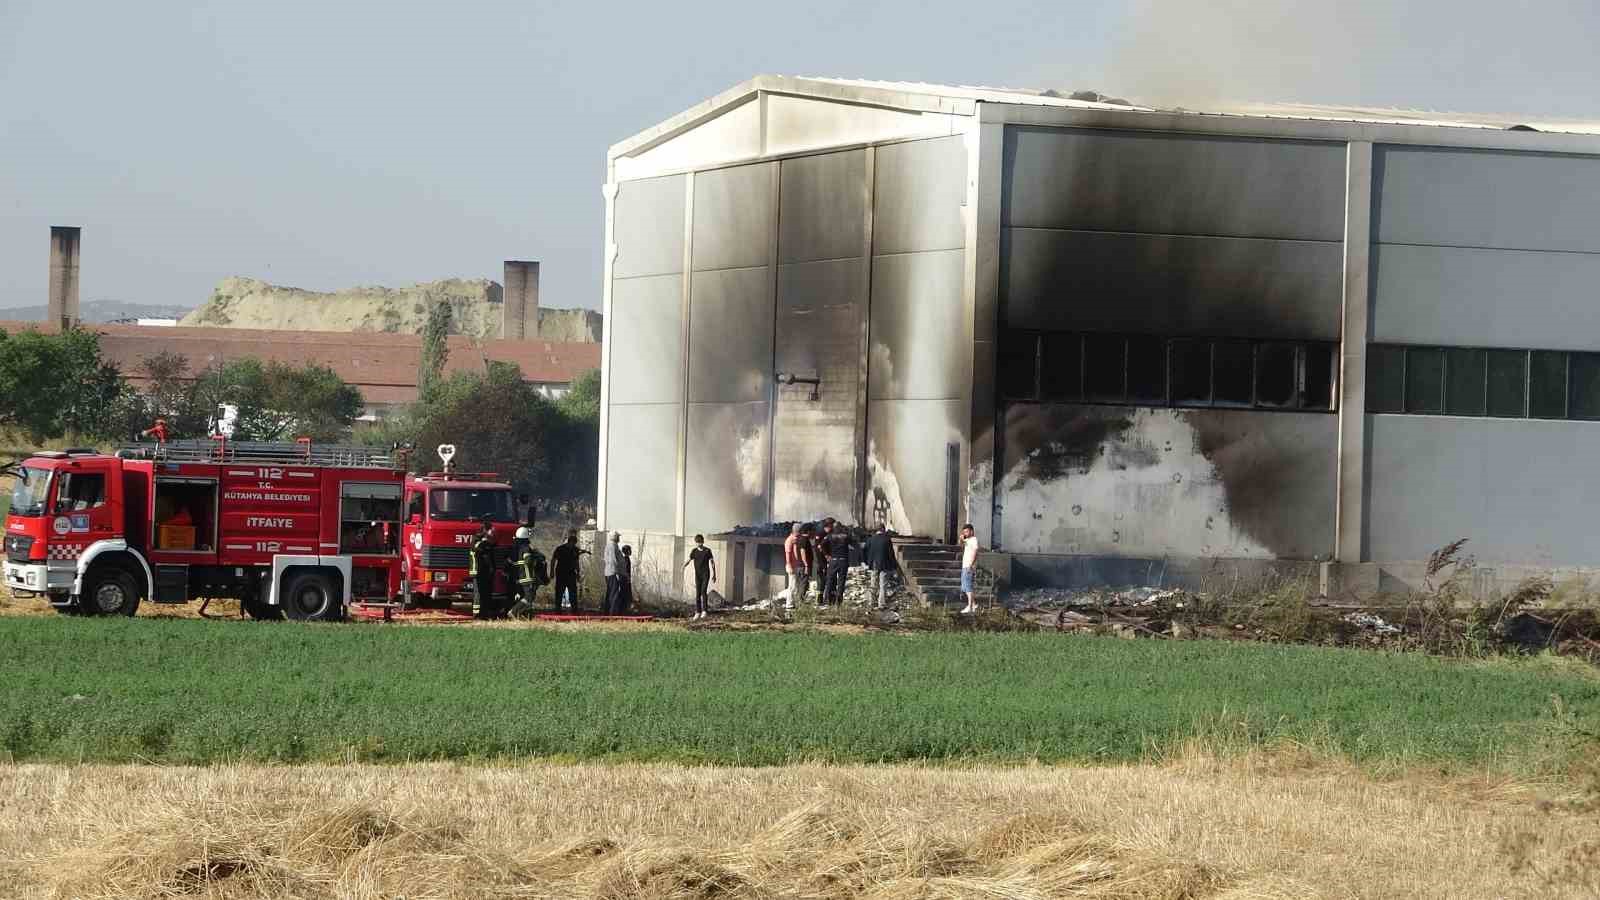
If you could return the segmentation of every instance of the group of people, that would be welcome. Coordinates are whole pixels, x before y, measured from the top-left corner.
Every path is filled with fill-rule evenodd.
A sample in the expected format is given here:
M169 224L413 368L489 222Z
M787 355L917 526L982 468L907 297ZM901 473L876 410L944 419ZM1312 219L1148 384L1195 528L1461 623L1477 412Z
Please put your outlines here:
M850 528L831 517L820 522L820 528L811 524L795 523L784 543L784 560L789 582L789 606L796 606L804 601L814 579L820 578L816 603L817 608L841 604L848 575L851 553L857 549L858 543ZM891 539L882 523L859 547L874 581L875 606L879 609L887 609L891 578L896 569Z
M564 541L553 550L550 561L532 545L531 514L528 523L520 526L515 533L512 550L505 564L507 581L512 588L511 597L503 599L496 589L496 544L492 522L485 517L469 552L469 577L473 592L473 614L481 620L531 615L536 610L538 589L554 579L554 610L560 612L564 601L577 610L580 557L590 552L579 547L577 530L568 530Z

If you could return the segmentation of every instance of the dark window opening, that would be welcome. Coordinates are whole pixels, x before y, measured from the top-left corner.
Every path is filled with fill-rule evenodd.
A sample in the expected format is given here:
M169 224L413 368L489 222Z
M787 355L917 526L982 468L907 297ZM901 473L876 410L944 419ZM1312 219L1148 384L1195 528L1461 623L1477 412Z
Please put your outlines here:
M1401 347L1383 346L1371 346L1367 352L1367 406L1370 413L1399 413L1405 411L1405 349Z
M1573 353L1570 357L1570 390L1569 417L1577 419L1600 419L1600 353Z
M1337 382L1336 367L1339 357L1332 345L1322 344L1309 344L1305 346L1304 381L1302 392L1303 406L1308 409L1323 411L1335 408L1333 391Z
M1128 398L1131 403L1165 405L1167 396L1166 351L1163 339L1146 337L1130 337L1128 341Z
M1491 350L1486 352L1487 376L1487 412L1488 416L1521 418L1527 415L1526 398L1528 353L1524 351Z
M1405 367L1405 411L1409 413L1442 413L1444 408L1444 350L1430 348L1410 348L1406 350Z
M1036 382L1038 354L1038 335L1024 334L1007 334L1001 344L997 375L1002 395L1011 399L1033 399L1036 395Z
M1454 348L1446 351L1445 363L1446 371L1446 414L1457 416L1484 416L1486 406L1486 354L1483 350Z
M1080 400L1083 393L1083 337L1077 334L1048 334L1043 337L1043 347L1041 355L1041 400Z
M1287 407L1296 405L1298 382L1298 349L1295 344L1267 343L1257 347L1256 372L1256 402L1261 405L1275 407Z
M59 513L77 512L100 507L106 503L106 477L104 473L88 473L65 471L58 477L55 511Z
M1528 404L1529 416L1535 418L1564 418L1567 414L1567 354L1559 351L1531 351L1530 358Z
M1253 405L1254 360L1254 346L1248 342L1220 341L1213 344L1213 402L1220 405Z
M1086 335L1084 341L1086 391L1089 399L1101 402L1124 402L1126 398L1126 339L1120 336Z
M1212 368L1211 343L1207 341L1174 340L1170 346L1171 397L1175 404L1208 404L1211 400L1211 372Z

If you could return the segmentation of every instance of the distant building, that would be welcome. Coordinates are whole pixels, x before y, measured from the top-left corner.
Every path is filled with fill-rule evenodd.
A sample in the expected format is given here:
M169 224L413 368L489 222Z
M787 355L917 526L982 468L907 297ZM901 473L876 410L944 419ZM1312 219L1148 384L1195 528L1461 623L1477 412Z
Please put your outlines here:
M326 366L360 390L366 403L361 417L369 422L417 399L417 379L421 350L421 336L373 332L339 333L115 324L85 325L100 334L102 352L136 388L144 384L143 361L166 351L188 358L192 372L214 364L247 357L295 365L314 364ZM488 361L517 364L526 380L548 398L563 396L575 378L600 366L601 344L495 340L477 341L452 335L446 372L482 370ZM40 323L0 321L0 329L9 332L41 327Z

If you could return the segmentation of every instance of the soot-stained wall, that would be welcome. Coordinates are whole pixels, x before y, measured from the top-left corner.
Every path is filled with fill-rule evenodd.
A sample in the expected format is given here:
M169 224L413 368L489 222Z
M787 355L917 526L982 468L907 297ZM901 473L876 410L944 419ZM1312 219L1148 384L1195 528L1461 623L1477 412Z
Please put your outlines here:
M1006 471L995 501L1003 506L1002 543L1010 552L1132 556L1199 556L1294 559L1326 558L1334 540L1335 459L1326 449L1337 440L1337 417L1324 414L1079 405L1013 404L1005 421Z
M868 519L903 533L942 535L946 496L946 445L962 442L968 387L961 352L963 345L964 228L962 210L966 197L966 150L964 138L954 137L878 147L875 162L867 429Z
M1330 341L1341 338L1346 148L1340 143L1011 126L1004 138L1001 226L1001 329ZM1154 556L1171 555L1299 559L1326 557L1333 550L1339 421L1333 413L1010 403L1001 413L1003 449L996 493L999 544L1009 552Z

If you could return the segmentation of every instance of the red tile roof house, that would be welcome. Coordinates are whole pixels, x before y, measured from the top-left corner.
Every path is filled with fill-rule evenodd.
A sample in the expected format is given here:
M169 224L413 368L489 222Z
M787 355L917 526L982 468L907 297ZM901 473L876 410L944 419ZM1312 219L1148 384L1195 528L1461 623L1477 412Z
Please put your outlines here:
M298 365L314 363L329 367L360 390L365 401L362 419L371 421L415 400L422 339L417 335L371 332L311 332L271 330L95 324L83 326L99 333L103 357L115 364L134 387L143 387L142 361L165 351L186 356L193 372L227 360L247 357ZM601 365L601 344L491 339L482 341L451 335L446 372L483 370L488 361L518 364L525 380L549 397L561 396L578 376ZM0 330L15 332L30 328L54 330L38 322L0 321Z

